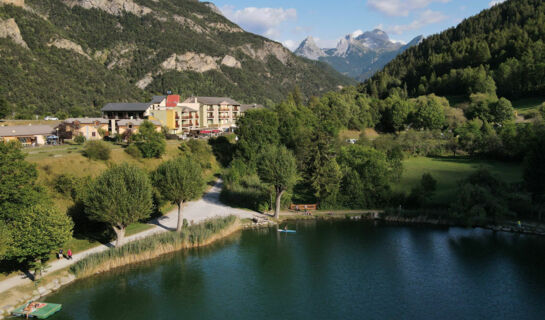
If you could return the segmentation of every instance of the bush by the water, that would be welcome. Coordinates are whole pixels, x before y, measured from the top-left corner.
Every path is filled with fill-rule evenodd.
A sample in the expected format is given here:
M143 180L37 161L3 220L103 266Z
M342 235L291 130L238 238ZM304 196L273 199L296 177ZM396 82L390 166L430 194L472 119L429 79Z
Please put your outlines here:
M184 248L201 245L214 236L232 226L239 220L236 216L225 217L207 220L201 223L184 228L181 232L167 232L158 234L139 240L131 242L119 247L90 255L74 264L70 268L70 272L78 277L92 274L105 265L117 265L112 261L117 260L117 261L143 254L150 254L156 256ZM121 262L117 266L125 264Z
M110 157L111 150L107 143L102 141L90 141L85 144L83 151L84 155L88 158L94 160L108 160Z

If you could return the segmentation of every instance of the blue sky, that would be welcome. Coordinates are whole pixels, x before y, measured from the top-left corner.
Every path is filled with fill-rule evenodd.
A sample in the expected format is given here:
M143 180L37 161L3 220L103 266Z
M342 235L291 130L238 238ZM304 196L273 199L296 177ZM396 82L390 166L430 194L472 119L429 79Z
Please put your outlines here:
M214 2L227 17L248 31L259 34L283 43L292 50L305 38L310 35L314 37L321 47L334 47L337 41L346 34L379 28L387 32L393 40L407 42L419 35L427 36L456 25L465 18L472 16L502 0L335 0L331 1L313 0L262 0L258 1L242 0L215 0Z

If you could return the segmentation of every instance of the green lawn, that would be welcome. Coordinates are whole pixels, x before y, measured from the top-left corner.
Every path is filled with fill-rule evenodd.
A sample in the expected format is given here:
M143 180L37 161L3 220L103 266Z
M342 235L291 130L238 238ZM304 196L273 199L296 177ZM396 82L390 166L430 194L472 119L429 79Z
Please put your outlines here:
M437 181L437 190L432 202L439 204L448 204L455 197L457 182L463 179L476 170L482 167L486 169L503 181L508 183L520 181L522 178L522 167L518 164L491 161L471 160L460 158L431 158L418 157L414 158L410 158L404 161L404 172L401 181L393 187L394 191L409 193L412 188L420 183L420 179L424 173L430 173Z

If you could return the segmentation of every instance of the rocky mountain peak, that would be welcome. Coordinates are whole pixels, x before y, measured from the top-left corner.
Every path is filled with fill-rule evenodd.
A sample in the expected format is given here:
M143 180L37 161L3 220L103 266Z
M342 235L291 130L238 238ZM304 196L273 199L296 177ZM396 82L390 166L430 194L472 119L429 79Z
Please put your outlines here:
M322 57L326 56L325 52L320 48L319 48L314 39L311 35L305 39L295 51L295 54L305 57L312 60L317 60L321 57Z
M396 56L408 48L419 44L423 38L422 36L417 37L405 45L401 43L392 41L385 31L378 29L364 32L360 30L348 34L339 40L335 48L319 48L312 37L307 37L295 52L297 55L306 57L310 59L323 61L328 63L339 72L357 79L358 80L364 80L380 69Z

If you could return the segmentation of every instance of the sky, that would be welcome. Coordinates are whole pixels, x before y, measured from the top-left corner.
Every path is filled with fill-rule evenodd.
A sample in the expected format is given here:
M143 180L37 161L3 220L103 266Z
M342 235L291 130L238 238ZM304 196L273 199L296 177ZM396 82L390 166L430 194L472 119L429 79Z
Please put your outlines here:
M262 35L273 40L281 42L293 51L308 36L313 36L321 48L333 48L341 37L352 33L356 35L362 32L378 28L387 32L392 40L406 43L415 37L420 35L429 36L456 25L464 19L505 0L332 0L261 0L257 1L243 0L212 0L228 19L238 24L247 31Z

